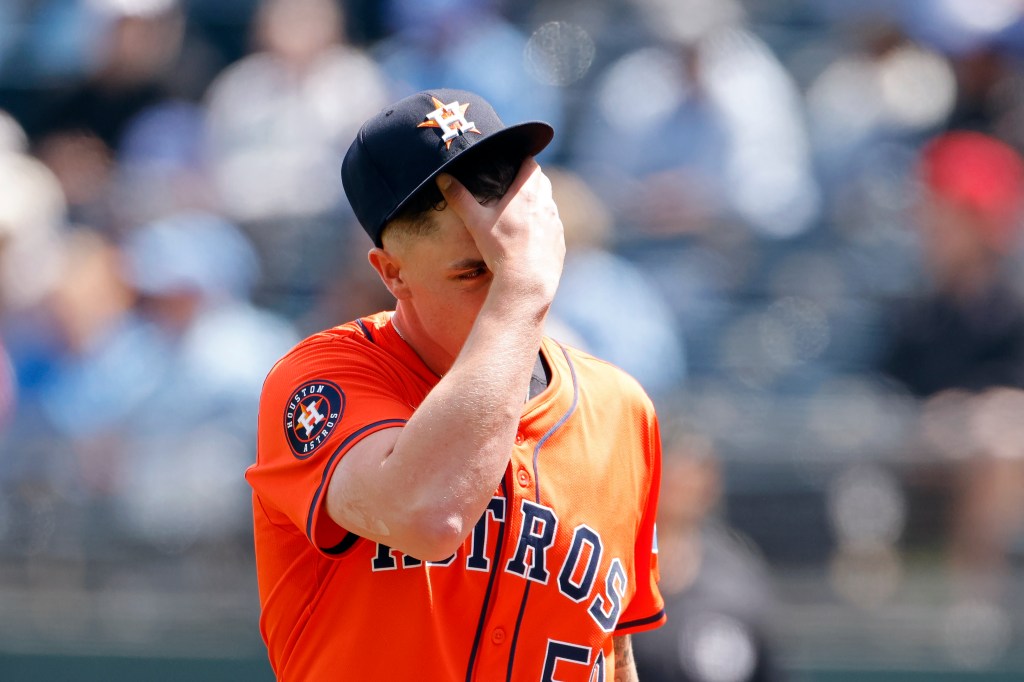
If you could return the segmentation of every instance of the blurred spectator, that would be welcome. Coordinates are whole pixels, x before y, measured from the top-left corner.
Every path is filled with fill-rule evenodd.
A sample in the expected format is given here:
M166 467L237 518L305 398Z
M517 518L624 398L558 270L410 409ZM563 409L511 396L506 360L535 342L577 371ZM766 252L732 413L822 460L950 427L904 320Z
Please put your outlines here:
M743 8L736 2L701 0L674 3L663 0L637 0L659 42L639 48L616 61L600 76L593 94L593 107L584 114L572 153L576 167L608 201L625 234L663 236L703 231L724 218L738 219L756 232L771 237L789 237L808 230L817 216L819 198L810 163L810 150L798 90L770 48L743 24Z
M579 342L582 348L621 367L635 377L654 398L665 397L680 389L685 377L685 359L682 339L677 331L673 314L660 292L638 267L609 249L613 228L610 214L601 199L577 176L568 171L549 167L545 172L551 180L553 193L564 228L567 252L557 295L551 310L551 325L564 325L575 336L568 343Z
M674 428L667 421L663 433L663 476L658 521L659 586L665 598L668 621L662 628L633 636L638 675L645 682L764 682L781 679L768 629L774 600L766 568L746 542L714 520L715 509L722 497L722 480L714 443L691 429Z
M7 503L0 511L12 517L4 541L12 552L29 556L40 554L75 555L96 536L84 513L94 500L108 494L120 451L119 430L109 429L103 442L89 425L125 413L118 411L131 404L134 393L124 387L146 386L146 363L136 365L117 336L133 300L116 276L116 251L101 235L81 229L69 234L61 227L49 234L47 249L21 254L26 283L32 283L33 298L25 305L5 309L1 318L4 341L10 352L19 394L0 445L0 495ZM5 188L19 189L17 183L4 184Z
M264 279L260 298L292 316L300 316L333 267L332 255L340 252L345 242L338 228L343 199L338 182L339 162L362 121L378 111L387 101L383 75L366 53L344 41L344 17L334 0L263 0L252 28L255 51L221 73L208 90L207 151L214 182L226 213L251 236L261 256Z
M918 170L924 196L917 219L929 289L894 313L890 339L880 365L883 372L918 397L930 400L925 409L925 428L934 420L935 406L949 405L950 395L960 395L957 422L965 425L957 439L948 439L942 449L955 461L951 554L958 589L975 598L998 599L1003 586L999 576L1005 572L1006 552L1024 527L1024 512L1018 504L1024 494L1024 461L1016 447L1005 447L1016 435L1015 389L1024 388L1024 300L1013 279L1012 266L1024 205L1024 162L1016 151L1004 143L982 133L957 131L934 138L923 149ZM980 419L989 426L980 436L967 426ZM988 398L996 388L1006 400Z
M28 130L38 156L52 169L59 179L68 202L73 222L85 223L102 229L107 226L110 209L107 192L113 169L112 157L128 122L141 110L172 95L170 84L181 55L185 17L177 0L91 0L86 6L95 14L96 24L90 37L96 62L85 79L50 91Z
M881 364L883 371L921 398L952 387L975 390L998 384L1024 387L1024 301L1016 290L1009 270L1019 231L1024 190L1024 164L1014 149L981 133L953 132L932 140L924 149L919 170L924 194L918 217L925 268L930 279L929 290L897 313L888 350Z
M386 100L382 76L371 59L344 41L344 17L333 0L265 0L260 7L253 28L254 53L222 72L208 90L209 126L208 150L225 208L233 219L248 221L275 217L317 215L335 208L339 200L337 181L339 159L354 136L362 120L377 112Z
M51 367L44 381L37 409L48 418L59 433L70 438L82 438L110 428L127 417L135 405L144 400L152 386L150 375L156 354L140 358L137 351L145 342L135 344L131 311L135 296L118 276L118 252L112 243L97 233L79 230L68 237L65 243L66 260L59 279L48 293L43 311L46 316L37 333L53 335L47 353Z
M241 231L212 214L179 213L134 230L117 247L98 234L80 230L67 241L68 262L40 310L15 331L15 338L45 357L37 358L36 384L19 404L22 418L11 433L12 451L20 453L45 437L60 440L19 475L50 477L46 485L60 485L54 473L74 479L72 496L90 508L116 514L114 532L143 539L163 549L177 551L201 540L223 538L246 528L248 500L244 485L238 485L238 473L251 460L259 388L270 365L298 339L289 323L251 305L247 299L258 272L255 252Z
M180 550L200 540L213 540L248 527L248 495L238 483L238 474L252 458L258 391L269 367L299 339L292 326L278 316L250 305L247 299L258 273L257 255L243 234L231 224L211 214L181 213L150 224L129 236L124 244L124 277L140 298L139 314L147 333L147 350L158 358L145 372L153 383L151 393L132 407L129 431L121 434L125 456L117 487L120 518L128 530L164 548Z
M16 419L10 430L10 452L18 455L7 463L16 468L13 478L23 484L31 480L39 490L53 490L78 504L90 505L93 501L105 499L111 493L124 452L121 447L121 427L152 390L161 355L140 332L131 313L134 297L118 276L118 252L106 237L91 231L79 230L62 240L63 260L60 275L34 311L9 319L8 331L23 393Z
M138 226L184 211L214 211L219 205L217 193L211 181L206 158L205 110L201 107L185 101L168 100L144 109L130 121L122 137L122 142L115 158L116 165L110 190L113 204L114 232L122 233Z
M7 373L5 382L12 385L4 392L9 398L16 390L20 400L13 404L8 400L7 406L11 411L11 431L19 429L21 413L31 414L34 408L33 393L46 379L53 367L51 352L63 343L55 338L55 328L45 310L46 301L64 275L68 260L66 249L66 204L57 178L41 162L23 152L27 142L20 128L4 114L0 116L0 333L5 350L0 355L0 362ZM18 463L14 461L16 449L7 449L7 456L0 463L0 481L17 476ZM46 435L39 435L38 442L46 441Z
M748 287L767 264L761 258L780 252L769 247L807 234L817 222L820 199L799 92L794 81L770 46L750 28L740 2L635 0L650 39L627 52L595 76L586 108L582 108L567 165L586 179L612 212L615 249L640 265L671 307L685 338L690 376L719 369L732 346L724 337Z
M116 149L125 125L140 110L172 94L169 86L173 68L180 58L185 26L185 17L178 0L88 0L84 6L93 13L92 52L92 69L84 81L74 82L66 89L55 90L40 119L32 122L29 132L33 139L38 140L55 133L95 135L108 149Z
M815 151L829 184L837 183L840 190L849 180L849 173L858 171L858 164L880 144L902 140L911 140L940 128L949 120L955 105L958 90L954 71L948 59L940 53L908 38L898 24L876 21L872 23L858 24L848 28L853 43L852 49L834 41L823 41L834 58L826 61L807 88L806 98Z

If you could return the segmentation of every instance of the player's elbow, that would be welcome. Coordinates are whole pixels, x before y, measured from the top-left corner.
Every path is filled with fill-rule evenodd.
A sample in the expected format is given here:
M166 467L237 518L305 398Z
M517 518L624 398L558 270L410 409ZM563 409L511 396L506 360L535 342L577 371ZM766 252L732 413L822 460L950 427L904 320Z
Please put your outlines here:
M379 498L343 495L344 490L332 480L327 499L327 511L331 519L340 526L362 537L384 544L397 551L424 561L442 561L457 552L474 525L466 522L455 510L441 506L437 499L412 495L398 496L404 503L392 497L382 504Z
M416 519L409 527L410 554L423 561L442 561L449 558L457 552L467 537L469 530L459 516L436 510L430 510L416 515Z

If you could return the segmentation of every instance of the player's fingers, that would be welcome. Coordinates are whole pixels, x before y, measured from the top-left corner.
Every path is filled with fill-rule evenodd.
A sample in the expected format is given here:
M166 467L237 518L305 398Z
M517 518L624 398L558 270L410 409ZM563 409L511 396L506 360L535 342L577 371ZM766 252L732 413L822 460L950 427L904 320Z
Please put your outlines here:
M447 204L468 227L478 224L481 220L483 212L481 206L473 195L453 176L447 173L441 173L436 177L436 182Z
M502 208L515 198L518 193L529 183L534 184L546 182L546 178L540 170L540 167L532 156L526 157L521 165L516 177L499 204L499 207ZM548 193L550 193L550 186L548 183Z

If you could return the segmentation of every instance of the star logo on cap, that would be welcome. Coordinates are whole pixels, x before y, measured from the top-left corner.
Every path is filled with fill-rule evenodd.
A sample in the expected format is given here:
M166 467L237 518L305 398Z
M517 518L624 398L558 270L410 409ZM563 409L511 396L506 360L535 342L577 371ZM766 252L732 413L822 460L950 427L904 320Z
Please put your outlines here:
M425 120L416 127L425 128L439 128L442 132L442 140L445 144L446 149L450 149L452 141L458 136L471 132L483 134L475 127L475 123L466 119L466 112L470 103L462 104L456 101L446 104L432 96L432 102L436 108L425 116Z

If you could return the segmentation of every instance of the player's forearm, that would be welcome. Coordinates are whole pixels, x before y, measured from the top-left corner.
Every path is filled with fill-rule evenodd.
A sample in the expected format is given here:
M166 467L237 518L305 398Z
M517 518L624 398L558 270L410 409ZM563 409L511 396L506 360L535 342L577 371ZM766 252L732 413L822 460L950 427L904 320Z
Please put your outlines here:
M453 366L422 403L401 433L385 466L392 468L389 478L398 483L395 499L402 499L405 522L422 546L419 550L424 559L443 558L455 551L475 525L499 484L508 463L541 338L546 304L532 307L503 305L500 300L488 299Z
M615 655L615 663L614 682L639 682L632 650L630 635L624 635L613 638L613 643Z

